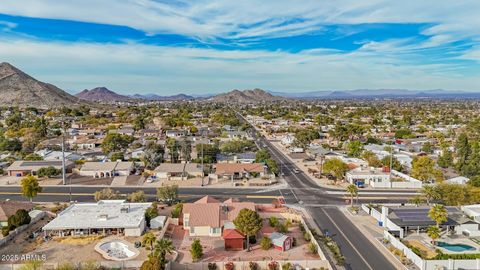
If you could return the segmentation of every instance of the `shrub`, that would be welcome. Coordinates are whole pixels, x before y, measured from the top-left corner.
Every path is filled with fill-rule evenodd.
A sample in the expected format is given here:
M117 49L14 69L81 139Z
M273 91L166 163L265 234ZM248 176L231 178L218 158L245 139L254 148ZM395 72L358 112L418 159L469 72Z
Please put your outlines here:
M249 262L249 269L252 270L259 270L258 264L255 262L251 262L253 261Z
M293 269L293 265L289 262L286 263L282 265L282 270L288 270Z
M269 270L277 270L278 268L278 263L276 261L272 261L267 264L269 265L267 265Z
M229 261L230 262L225 263L225 270L234 270L235 266L233 262Z
M317 253L318 251L317 246L312 242L311 241L308 245L308 249L310 253Z
M269 216L268 222L271 227L275 227L277 226L279 222L277 217L273 216L271 216L270 218Z
M311 237L309 233L307 231L306 233L305 231L304 236L305 241L310 241L311 239Z
M267 250L271 248L272 244L271 240L269 240L271 239L265 236L263 236L261 240L260 245L263 250Z
M171 214L172 218L179 218L183 208L183 204L181 203L177 203L173 209L172 208Z
M193 260L196 261L200 259L203 255L203 248L201 244L199 239L195 239L191 245L190 252L191 255Z
M292 245L293 247L297 246L297 240L294 236L292 239Z
M209 263L208 264L208 270L217 270L217 264L213 262Z
M2 235L5 237L8 235L10 230L8 226L4 226L6 227L2 227Z
M286 233L288 232L288 228L286 224L282 223L278 223L276 227L276 230L281 233Z

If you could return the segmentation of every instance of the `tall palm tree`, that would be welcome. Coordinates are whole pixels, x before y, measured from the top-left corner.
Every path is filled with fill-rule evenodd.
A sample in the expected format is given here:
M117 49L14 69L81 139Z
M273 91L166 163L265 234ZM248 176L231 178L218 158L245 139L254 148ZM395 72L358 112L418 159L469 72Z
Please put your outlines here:
M440 236L440 231L438 227L434 226L429 226L427 229L427 235L432 239L432 243L435 244L435 240L439 238Z
M435 186L431 185L424 185L421 191L422 195L425 197L427 205L429 205L432 200L436 200L440 198L440 195L437 188Z
M143 237L142 242L142 244L146 246L146 245L150 246L150 249L153 253L153 246L156 240L156 239L155 235L151 232L147 232Z
M161 258L159 259L165 261L165 256L167 253L170 254L172 253L174 249L173 244L171 240L165 239L161 238L163 239L158 240L156 243L154 250L154 256Z
M439 228L441 223L446 222L447 220L448 213L444 205L436 204L434 205L433 205L429 211L428 215L432 220L436 222L436 227Z
M358 194L358 188L355 184L351 184L347 186L346 191L350 194L351 198L351 207L353 207L353 200L354 196L357 196Z

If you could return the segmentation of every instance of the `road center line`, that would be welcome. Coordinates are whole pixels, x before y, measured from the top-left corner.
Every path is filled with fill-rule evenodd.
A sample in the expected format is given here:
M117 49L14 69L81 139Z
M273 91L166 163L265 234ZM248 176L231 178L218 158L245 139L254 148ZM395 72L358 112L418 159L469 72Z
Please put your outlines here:
M321 210L332 223L336 228L338 231L345 239L355 251L369 268L369 269L373 270L373 269L369 263L366 260L360 253L350 240L348 238L338 226L337 224L326 211L322 208L321 209Z

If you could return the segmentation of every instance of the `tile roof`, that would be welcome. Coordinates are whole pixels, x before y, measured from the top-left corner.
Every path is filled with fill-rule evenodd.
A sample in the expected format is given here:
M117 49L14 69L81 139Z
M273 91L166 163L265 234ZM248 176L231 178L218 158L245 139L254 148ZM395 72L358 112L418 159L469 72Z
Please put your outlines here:
M19 209L24 209L28 211L29 210L33 209L34 206L35 205L29 202L9 201L0 201L0 221L6 221L10 216L15 214Z
M244 239L245 237L242 233L235 229L226 229L223 231L223 235L222 235L224 239Z
M216 169L216 174L222 173L229 174L239 172L254 172L261 173L265 171L265 169L264 164L258 163L219 163L214 165Z

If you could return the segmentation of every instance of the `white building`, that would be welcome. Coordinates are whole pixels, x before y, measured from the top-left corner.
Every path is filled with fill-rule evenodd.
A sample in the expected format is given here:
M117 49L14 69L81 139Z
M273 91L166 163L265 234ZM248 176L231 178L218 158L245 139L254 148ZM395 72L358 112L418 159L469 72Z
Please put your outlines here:
M83 176L90 176L95 178L99 178L119 176L126 176L130 175L134 168L134 163L126 161L115 161L111 162L87 162L80 168L79 174Z
M122 234L126 236L138 236L142 235L146 227L145 214L146 209L150 207L152 203L129 203L122 200L102 200L96 203L78 203L70 206L64 210L54 219L42 228L45 233L62 236L75 235L82 235L99 234L103 235L112 234Z
M358 182L362 182L366 185L374 185L374 183L381 183L390 182L390 173L378 168L363 168L359 167L346 173L346 178L349 183L354 184Z

